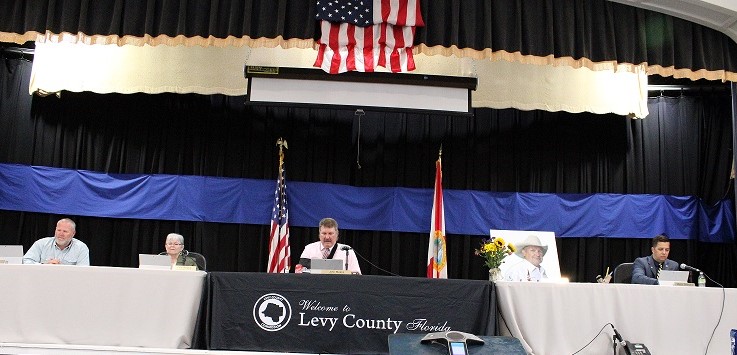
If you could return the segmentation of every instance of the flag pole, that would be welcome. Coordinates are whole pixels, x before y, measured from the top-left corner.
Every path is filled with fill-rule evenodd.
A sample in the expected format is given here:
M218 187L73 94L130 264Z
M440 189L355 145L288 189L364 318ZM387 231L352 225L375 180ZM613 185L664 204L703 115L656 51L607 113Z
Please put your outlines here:
M284 154L283 149L288 149L288 145L286 140L281 137L279 137L276 142L276 144L279 148L279 168L281 171L282 165L283 167Z
M442 187L442 167L441 163L442 151L442 143L438 153L438 158L436 162L436 169L431 217L430 240L428 248L427 278L447 278L447 263L444 209Z
M289 232L288 213L286 195L286 186L284 174L284 149L288 149L287 141L281 137L277 139L276 144L279 148L279 158L277 184L275 192L274 207L272 211L271 228L269 239L269 255L267 267L267 272L274 273L288 273L290 269L290 261L291 255L289 241Z

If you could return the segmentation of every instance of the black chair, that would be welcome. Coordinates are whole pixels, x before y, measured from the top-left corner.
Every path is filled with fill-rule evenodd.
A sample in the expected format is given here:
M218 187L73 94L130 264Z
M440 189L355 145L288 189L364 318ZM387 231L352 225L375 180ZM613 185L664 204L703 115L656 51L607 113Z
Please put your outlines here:
M614 269L612 277L612 283L631 283L632 278L632 274L634 263L628 262L626 263L621 263Z
M194 252L188 252L187 256L188 256L192 257L195 261L199 270L203 271L207 271L207 262L205 257L201 254Z

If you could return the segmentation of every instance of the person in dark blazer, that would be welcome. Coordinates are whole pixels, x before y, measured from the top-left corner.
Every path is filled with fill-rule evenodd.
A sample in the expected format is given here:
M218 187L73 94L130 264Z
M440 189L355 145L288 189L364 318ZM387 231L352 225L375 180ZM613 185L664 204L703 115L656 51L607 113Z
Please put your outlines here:
M670 239L665 235L657 235L652 240L651 255L644 257L637 258L634 263L631 282L634 284L644 284L655 285L659 283L657 277L659 270L678 270L680 265L676 262L668 259L670 248Z

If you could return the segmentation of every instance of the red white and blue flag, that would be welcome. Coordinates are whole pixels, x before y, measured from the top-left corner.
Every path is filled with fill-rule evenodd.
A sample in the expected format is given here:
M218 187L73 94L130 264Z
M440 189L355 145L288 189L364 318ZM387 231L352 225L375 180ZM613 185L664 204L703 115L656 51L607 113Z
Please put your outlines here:
M442 184L442 173L441 160L440 156L436 162L436 169L435 184L433 198L433 207L431 217L431 226L427 262L427 278L447 278L447 261L446 246L445 223Z
M268 273L288 273L290 269L290 257L289 230L287 200L284 163L283 162L283 154L280 150L279 168L271 220L271 228L269 240L269 248Z
M334 74L350 71L372 72L380 66L395 72L413 71L415 67L412 51L416 27L424 26L420 8L419 0L317 0L316 19L321 21L321 37L318 41L318 56L314 65L329 73Z

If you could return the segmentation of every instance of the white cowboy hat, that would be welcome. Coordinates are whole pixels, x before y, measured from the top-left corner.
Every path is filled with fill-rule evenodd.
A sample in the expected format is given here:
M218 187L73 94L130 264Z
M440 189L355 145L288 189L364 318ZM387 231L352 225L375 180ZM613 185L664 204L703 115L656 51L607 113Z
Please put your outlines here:
M516 250L515 254L518 256L523 258L522 252L525 247L530 246L538 246L542 248L543 257L547 252L548 246L542 244L539 238L535 235L529 235L526 239L516 244Z

